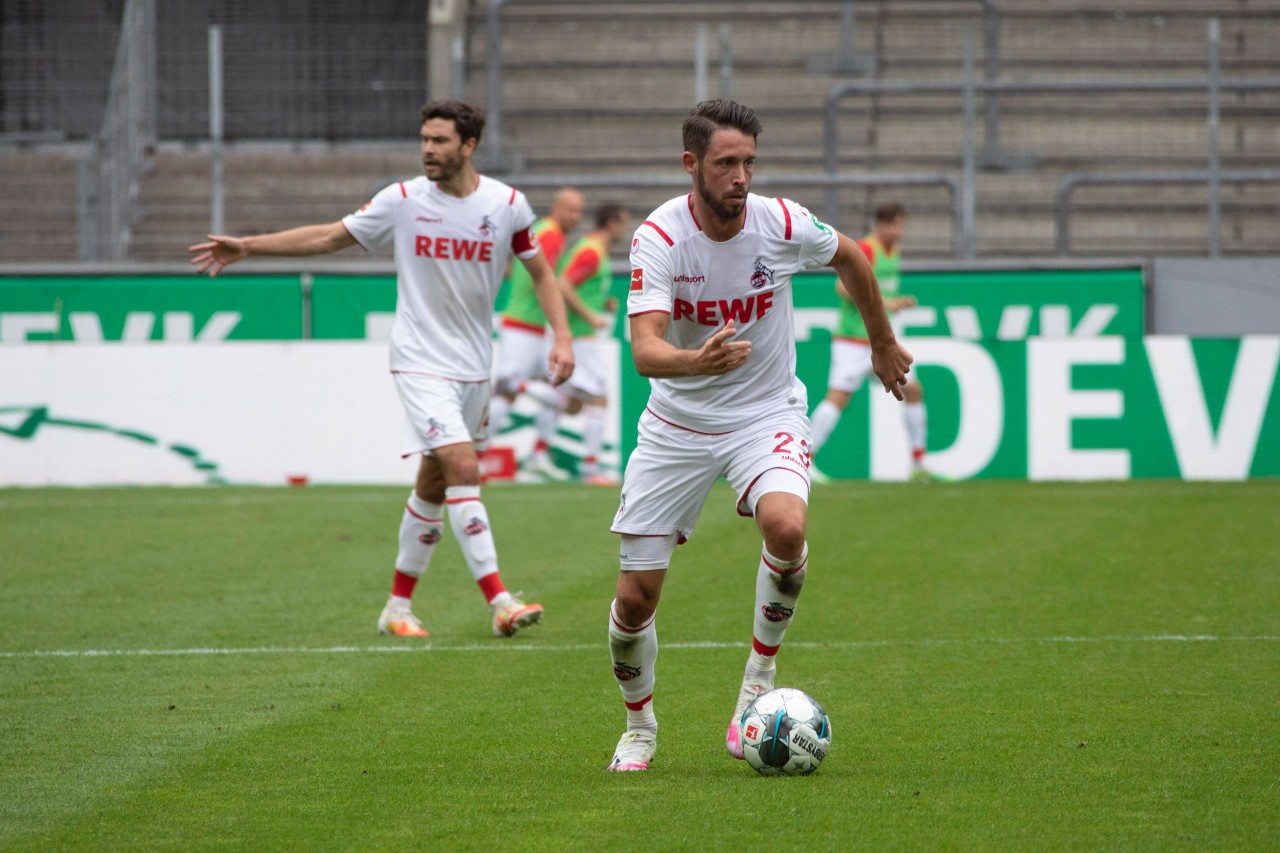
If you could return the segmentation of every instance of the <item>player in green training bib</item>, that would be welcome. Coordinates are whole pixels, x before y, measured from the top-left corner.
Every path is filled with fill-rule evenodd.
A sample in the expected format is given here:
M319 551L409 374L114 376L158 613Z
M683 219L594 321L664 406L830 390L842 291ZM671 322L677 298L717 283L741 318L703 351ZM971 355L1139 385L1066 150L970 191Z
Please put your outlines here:
M508 303L499 317L498 345L495 360L494 391L490 405L490 436L497 438L508 424L511 408L518 394L525 393L540 404L535 419L537 437L532 454L525 464L553 479L565 479L567 475L553 464L549 455L549 443L558 414L560 395L545 380L546 347L545 318L535 298L531 280L520 265L514 265L511 273ZM583 216L585 201L581 192L565 186L556 193L547 215L532 226L544 254L554 269L559 272L567 234L577 227Z
M607 380L599 335L606 334L613 323L608 316L616 307L616 300L610 295L611 275L609 257L610 249L625 239L630 227L630 215L626 208L618 204L607 203L600 206L595 213L595 229L579 240L567 253L560 272L561 288L565 298L575 356L575 382L564 386L567 399L563 410L569 414L582 413L584 452L579 473L584 482L595 485L616 485L617 479L601 471L599 457L602 448L607 409Z
M811 415L811 448L815 456L833 432L852 396L872 373L870 350L865 326L857 309L837 287L837 293L841 296L838 325L834 332L827 394ZM905 228L905 209L899 203L888 203L876 208L874 232L857 243L871 263L889 315L917 304L914 296L900 295L900 257L899 244ZM904 388L903 418L912 449L912 480L928 481L936 478L925 465L927 418L922 387L912 371ZM819 482L825 478L815 467L811 469L812 478Z

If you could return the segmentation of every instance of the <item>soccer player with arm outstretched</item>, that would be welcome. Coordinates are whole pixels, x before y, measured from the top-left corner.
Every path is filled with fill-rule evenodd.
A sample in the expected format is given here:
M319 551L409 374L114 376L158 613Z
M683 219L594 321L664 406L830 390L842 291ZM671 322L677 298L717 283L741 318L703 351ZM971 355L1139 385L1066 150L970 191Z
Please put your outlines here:
M330 253L353 245L394 247L397 276L397 309L390 342L390 368L407 415L402 455L420 457L415 486L402 515L391 594L377 622L378 632L400 636L427 636L409 601L442 535L446 517L473 576L490 607L494 634L508 636L542 618L542 606L523 602L508 592L501 578L487 511L481 499L477 452L487 441L494 303L509 255L515 253L530 272L537 298L554 334L547 369L552 383L562 384L573 372L572 346L559 285L530 228L535 219L523 193L477 173L471 160L485 124L482 111L461 101L443 100L423 105L420 138L424 177L387 186L359 210L337 222L248 237L211 235L208 241L190 247L196 269L214 276L229 264L253 255L302 256Z

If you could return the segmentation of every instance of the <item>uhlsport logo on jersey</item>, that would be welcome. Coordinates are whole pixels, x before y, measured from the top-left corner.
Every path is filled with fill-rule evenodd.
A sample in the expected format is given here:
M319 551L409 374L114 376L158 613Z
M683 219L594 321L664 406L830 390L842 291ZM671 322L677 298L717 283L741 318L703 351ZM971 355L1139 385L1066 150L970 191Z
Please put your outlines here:
M775 270L765 265L761 257L756 257L754 261L754 271L750 280L751 287L754 289L759 289L767 285L772 285L774 281Z
M621 681L630 681L641 675L641 668L624 663L615 661L613 665L613 670L616 680Z
M467 523L464 528L464 533L469 536L479 535L489 529L484 520L475 515Z
M792 618L795 609L787 607L779 602L769 602L761 606L761 611L766 620L772 622L780 622Z
M495 226L487 215L485 215L478 229L478 233L482 236L487 237L492 235L495 231Z
M643 291L643 269L641 268L632 269L630 287L630 291Z

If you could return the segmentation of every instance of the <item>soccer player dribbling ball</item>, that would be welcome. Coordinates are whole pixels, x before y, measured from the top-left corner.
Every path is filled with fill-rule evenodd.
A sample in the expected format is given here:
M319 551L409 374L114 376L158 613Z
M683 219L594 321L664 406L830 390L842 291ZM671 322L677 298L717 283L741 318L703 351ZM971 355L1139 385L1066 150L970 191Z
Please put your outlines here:
M549 353L549 379L556 385L568 379L573 369L572 345L559 284L530 229L536 218L522 192L477 173L471 160L485 125L481 110L461 101L442 100L423 105L420 138L425 177L389 185L356 212L338 221L243 238L215 235L189 248L198 271L215 275L226 266L251 255L304 256L329 253L355 245L364 247L393 245L397 272L397 310L390 343L390 368L407 415L402 456L420 456L415 486L402 515L391 594L376 624L380 633L413 637L428 635L410 606L411 598L447 523L462 549L468 567L490 607L493 633L507 637L542 618L543 608L509 594L502 581L488 515L481 497L477 450L487 442L494 303L510 253L515 253L531 274L538 301L555 336Z
M653 706L657 650L656 611L669 561L677 545L690 537L712 484L723 475L737 492L737 512L754 519L764 543L757 568L753 642L725 742L732 757L743 758L739 720L748 703L774 686L775 660L804 583L808 558L806 527L810 465L806 389L797 377L790 276L799 271L831 266L867 324L874 371L885 388L899 398L912 358L896 341L871 267L860 248L792 201L749 193L761 124L753 111L729 99L698 103L683 124L683 168L692 177L693 191L659 206L637 229L632 244L632 275L627 306L636 369L651 380L651 397L639 423L638 444L627 464L613 532L620 534L620 567L608 632L614 674L625 703L627 723L608 770L645 771L656 751L657 722Z

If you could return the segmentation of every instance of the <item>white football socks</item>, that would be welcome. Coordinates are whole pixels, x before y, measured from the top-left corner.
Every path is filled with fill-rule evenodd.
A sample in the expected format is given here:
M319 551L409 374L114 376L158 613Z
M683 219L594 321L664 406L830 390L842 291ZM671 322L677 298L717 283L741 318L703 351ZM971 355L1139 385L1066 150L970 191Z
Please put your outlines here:
M625 625L618 619L616 599L611 605L608 636L613 663L613 672L622 694L627 711L628 728L647 728L656 731L657 723L652 706L652 698L655 682L655 668L657 652L656 614L644 625L638 628Z
M927 414L923 401L914 403L903 403L903 419L908 435L914 458L918 465L921 461L925 453L927 433Z
M486 509L480 498L480 486L449 486L445 492L449 525L462 550L467 566L476 581L498 570L496 550Z
M752 662L762 669L768 668L755 655L771 658L775 655L792 620L795 607L805 579L808 550L806 542L799 557L789 561L780 560L763 549L757 575Z
M414 577L421 577L428 567L435 547L441 537L444 525L443 506L420 500L415 493L410 493L399 530L399 547L394 568L402 573Z
M831 435L840 420L842 410L834 404L827 400L823 400L816 408L811 416L810 445L812 454L815 456Z

